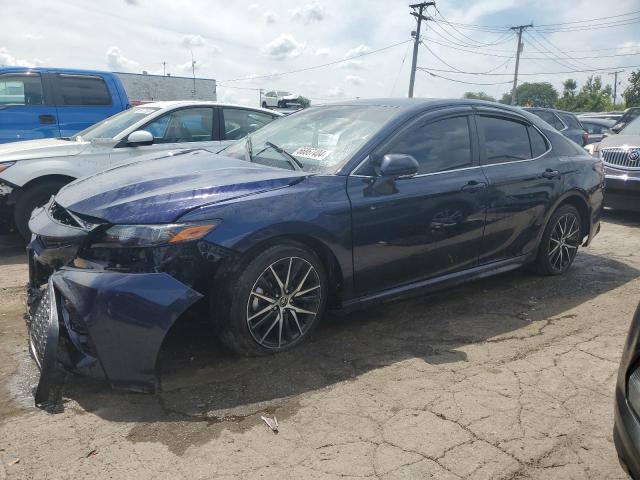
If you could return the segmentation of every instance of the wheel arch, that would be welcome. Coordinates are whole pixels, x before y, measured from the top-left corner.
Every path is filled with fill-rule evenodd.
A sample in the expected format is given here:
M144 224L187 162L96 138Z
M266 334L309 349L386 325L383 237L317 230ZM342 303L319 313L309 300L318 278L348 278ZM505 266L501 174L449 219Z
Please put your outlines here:
M278 245L286 242L297 243L307 248L317 255L326 271L327 275L329 293L328 302L328 307L338 307L342 300L342 291L344 283L344 272L337 257L330 247L324 242L316 237L300 233L284 233L261 240L254 244L243 253L243 257L248 260L272 245Z
M30 180L20 187L15 189L14 200L16 201L22 193L35 185L40 184L44 182L51 181L62 181L68 184L77 178L68 175L62 174L49 174L34 178Z
M585 193L577 189L574 189L567 192L561 196L547 213L544 223L544 228L541 229L538 240L538 245L539 245L545 230L552 216L557 209L564 205L568 204L574 206L580 215L581 219L582 239L590 234L591 225L590 218L591 217L589 204Z

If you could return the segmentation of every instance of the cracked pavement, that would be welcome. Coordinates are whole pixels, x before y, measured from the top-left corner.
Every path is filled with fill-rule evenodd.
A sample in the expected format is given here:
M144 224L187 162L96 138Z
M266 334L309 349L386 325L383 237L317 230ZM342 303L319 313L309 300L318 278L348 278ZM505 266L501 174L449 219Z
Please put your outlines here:
M64 391L64 412L53 416L32 407L31 390L38 376L28 355L22 314L27 271L21 247L8 236L0 237L0 479L132 478L143 479L337 479L538 479L627 478L619 466L612 439L614 380L626 332L640 295L640 215L607 212L601 232L589 248L581 250L571 271L563 277L542 277L520 270L432 294L380 305L348 315L332 315L319 327L310 341L292 351L266 358L240 358L224 353L198 317L182 320L166 343L162 356L162 392L155 396L114 392L100 382L70 377ZM281 428L276 435L260 420L260 415L276 415Z

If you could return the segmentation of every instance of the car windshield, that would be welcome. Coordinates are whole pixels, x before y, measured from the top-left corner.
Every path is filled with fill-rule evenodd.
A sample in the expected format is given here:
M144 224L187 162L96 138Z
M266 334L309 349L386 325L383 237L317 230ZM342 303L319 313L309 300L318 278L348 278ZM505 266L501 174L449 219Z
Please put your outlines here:
M640 135L640 117L637 117L632 121L625 126L619 133L619 134L626 135Z
M128 109L110 117L74 135L70 140L82 141L86 141L98 139L112 139L120 133L136 123L156 112L160 108L146 107L136 107Z
M244 141L239 141L225 150L222 154L244 160L282 168L295 169L298 162L304 172L327 173L332 172L342 165L397 112L396 108L380 106L325 106L307 109L279 119L254 132ZM292 161L287 155L293 156L299 162Z

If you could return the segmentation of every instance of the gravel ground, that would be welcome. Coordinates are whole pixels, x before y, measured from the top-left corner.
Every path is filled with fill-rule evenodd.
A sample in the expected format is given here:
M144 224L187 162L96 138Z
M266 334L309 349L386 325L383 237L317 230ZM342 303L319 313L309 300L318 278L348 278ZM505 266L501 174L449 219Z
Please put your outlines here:
M0 237L0 479L117 478L156 479L243 478L312 479L316 478L517 479L626 478L618 464L612 440L613 396L617 366L626 331L640 296L640 215L607 214L602 230L590 248L581 251L571 271L562 278L543 278L520 270L435 294L417 297L326 320L308 343L288 353L261 359L236 358L222 351L198 318L183 321L162 350L162 393L154 396L114 392L101 383L72 376L64 390L64 412L52 416L32 407L31 390L38 376L27 353L23 311L23 287L28 276L22 247L13 237ZM259 418L264 414L277 416L280 432L274 435Z

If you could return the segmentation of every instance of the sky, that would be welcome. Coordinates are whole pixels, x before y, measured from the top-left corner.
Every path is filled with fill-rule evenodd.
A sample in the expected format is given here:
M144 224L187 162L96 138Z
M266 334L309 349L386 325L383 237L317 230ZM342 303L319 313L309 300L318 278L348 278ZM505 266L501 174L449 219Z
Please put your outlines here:
M218 80L218 100L258 106L260 89L288 90L310 98L314 104L351 98L402 97L407 95L412 51L411 32L417 26L406 1L388 0L254 0L246 1L192 0L58 0L54 2L25 0L4 3L0 51L0 65L48 66L162 74L165 70L175 76L191 76L192 55L196 62L196 76ZM561 92L563 80L572 77L581 85L590 73L548 74L571 70L640 65L640 23L597 29L590 27L626 19L640 19L640 14L621 17L614 16L640 10L640 0L527 0L440 0L427 12L439 21L423 23L423 43L419 48L418 65L442 76L459 81L489 83L493 85L469 85L430 75L422 70L416 73L415 97L459 98L467 91L483 91L499 99L511 86L517 40L513 34L450 26L454 23L506 27L532 23L537 26L523 35L524 48L520 65L521 81L549 81ZM619 93L624 89L629 69L619 77ZM494 76L462 74L455 71L503 74ZM328 66L290 74L285 73L335 62ZM602 71L604 83L613 83L613 77ZM576 22L560 27L543 27L566 22ZM560 28L571 28L575 31L551 32ZM582 19L603 19L585 24Z

